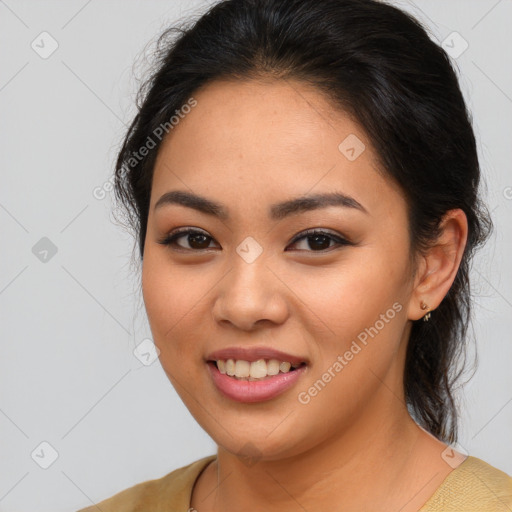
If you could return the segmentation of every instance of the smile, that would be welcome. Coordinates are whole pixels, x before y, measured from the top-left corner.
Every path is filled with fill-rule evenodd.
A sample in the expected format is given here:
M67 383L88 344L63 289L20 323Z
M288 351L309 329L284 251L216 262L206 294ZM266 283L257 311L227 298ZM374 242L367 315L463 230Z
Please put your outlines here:
M208 367L214 383L218 390L225 396L233 400L241 402L257 402L269 400L279 395L294 385L306 371L307 367L306 363L293 363L271 359L267 361L263 359L251 362L244 360L227 359L227 360L208 361Z
M280 373L287 373L297 368L303 364L293 363L271 359L267 361L263 358L252 362L240 359L238 360L230 359L224 360L220 359L215 362L217 367L221 373L239 379L245 379L251 381L260 380L269 376L274 376Z

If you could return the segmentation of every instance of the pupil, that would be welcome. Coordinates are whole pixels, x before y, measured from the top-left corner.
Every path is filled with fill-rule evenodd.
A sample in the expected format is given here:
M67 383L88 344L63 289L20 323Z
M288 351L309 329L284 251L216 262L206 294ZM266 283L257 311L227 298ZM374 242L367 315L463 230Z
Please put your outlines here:
M203 249L208 247L209 243L206 243L208 238L206 235L198 234L191 234L193 235L189 235L189 243L193 248L195 243L191 243L191 239L197 242L198 240L203 239L202 242L203 242L202 244L200 240L198 244L196 245L200 246L195 248Z
M324 235L312 235L308 237L309 241L309 245L311 249L314 249L313 245L317 243L321 246L320 249L324 249L329 247L329 241L330 241L328 237ZM317 241L322 240L322 238L324 242L323 244ZM315 240L314 241L312 246L311 240Z

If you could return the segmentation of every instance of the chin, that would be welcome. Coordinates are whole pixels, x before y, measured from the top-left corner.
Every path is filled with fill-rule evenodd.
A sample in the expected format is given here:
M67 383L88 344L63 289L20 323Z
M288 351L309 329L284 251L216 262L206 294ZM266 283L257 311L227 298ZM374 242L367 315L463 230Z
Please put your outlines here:
M298 454L306 450L299 447L304 444L299 438L293 437L293 432L289 429L283 429L278 432L272 432L272 429L262 429L261 425L252 429L248 428L239 429L229 428L226 430L216 428L214 432L207 432L214 440L220 449L224 450L238 457L249 466L259 461L267 460L268 461L284 459Z

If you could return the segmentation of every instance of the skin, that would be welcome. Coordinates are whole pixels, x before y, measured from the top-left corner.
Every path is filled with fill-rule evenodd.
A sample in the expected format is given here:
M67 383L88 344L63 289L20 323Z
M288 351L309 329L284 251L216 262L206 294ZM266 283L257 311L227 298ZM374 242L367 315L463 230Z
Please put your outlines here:
M363 129L314 88L296 81L215 81L193 94L198 103L167 136L158 152L154 173L141 280L145 305L162 366L192 415L218 445L218 458L200 474L193 491L191 506L200 512L326 510L349 511L417 511L453 469L440 455L447 446L419 427L406 410L403 392L404 357L412 321L423 317L422 300L434 311L447 293L455 277L467 237L467 220L461 210L448 211L439 240L425 255L410 254L406 204L402 191L379 171L379 161ZM294 387L270 401L248 404L235 402L223 396L214 386L204 360L210 352L226 347L267 345L310 361L306 372ZM336 206L305 212L276 221L267 216L270 204L304 195L335 190L351 196L368 211ZM402 308L307 405L299 402L297 393L308 390L361 334L397 303ZM231 218L222 220L175 203L154 209L157 199L170 190L184 190L205 196L225 205ZM327 238L324 252L304 238L292 244L294 237L308 228L320 228L349 239L354 245L339 246ZM179 227L195 227L212 238L199 246L186 235L177 241L183 252L157 242ZM350 134L355 134L367 148L352 162L337 147ZM264 249L254 262L248 264L235 250L248 235Z

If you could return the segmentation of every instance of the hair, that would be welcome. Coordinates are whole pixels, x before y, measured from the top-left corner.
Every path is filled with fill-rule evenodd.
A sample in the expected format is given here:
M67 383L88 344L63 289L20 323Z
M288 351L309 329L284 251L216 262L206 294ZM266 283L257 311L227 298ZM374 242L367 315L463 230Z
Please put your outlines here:
M492 222L479 194L480 172L474 133L454 68L444 50L433 41L415 18L399 9L378 0L225 0L215 4L189 26L168 28L158 37L155 68L139 89L137 97L137 113L127 132L118 155L114 179L116 197L138 239L140 258L143 258L153 170L161 139L154 136L200 87L221 79L241 80L294 79L314 86L331 100L333 105L359 122L377 153L384 175L399 185L407 202L412 254L422 253L439 235L439 227L445 213L452 209L463 209L468 221L468 238L454 282L429 322L413 321L408 343L403 381L406 404L417 423L442 441L452 443L457 440L457 409L454 399L454 384L463 371L455 371L459 356L464 354L471 304L469 272L474 250L486 240L492 229ZM137 154L150 138L155 147L142 158Z

